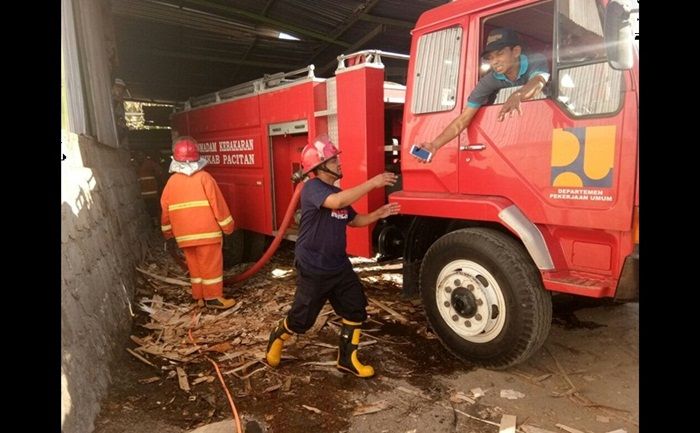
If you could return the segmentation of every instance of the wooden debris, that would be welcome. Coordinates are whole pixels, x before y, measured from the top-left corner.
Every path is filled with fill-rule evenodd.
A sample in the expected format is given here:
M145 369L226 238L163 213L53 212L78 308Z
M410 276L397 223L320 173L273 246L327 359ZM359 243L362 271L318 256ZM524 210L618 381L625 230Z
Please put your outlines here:
M470 404L475 404L476 402L475 400L465 395L463 392L459 391L452 394L449 398L451 402L456 403L466 402Z
M176 367L176 370L178 378L179 386L183 391L190 392L190 388L185 370L181 367Z
M502 415L502 416L499 428L499 433L515 433L516 429L516 416L512 415Z
M569 427L565 425L561 424L557 423L559 424L555 424L555 426L569 433L583 433L582 431L574 428Z
M191 286L191 284L180 280L167 277L163 277L149 272L138 267L136 267L136 270L142 273L151 277L170 284L182 286L187 287Z
M126 348L127 351L135 357L141 361L153 367L158 368L157 366L146 359L140 355L128 348Z
M262 391L263 394L275 391L281 388L282 386L282 384L275 384L277 385L273 385L267 388Z
M284 393L285 392L289 392L291 389L292 381L292 377L287 377L284 384L282 389Z
M155 376L151 377L142 379L139 379L138 382L143 384L147 384L159 381L161 380L161 378L157 376Z
M361 405L355 408L352 414L354 416L364 415L378 412L387 408L389 404L387 400L380 400L369 404Z
M553 375L551 373L547 373L547 374L542 375L534 378L534 381L539 383L547 379Z
M511 389L504 389L500 391L500 397L503 398L513 400L523 398L526 396L522 393Z
M408 394L414 395L427 400L432 400L430 397L417 390L409 389L402 386L400 386L396 388L397 390Z
M269 367L266 365L264 366L259 368L249 373L244 376L240 376L236 375L237 376L241 379L246 380L248 380L250 377L259 372L267 369Z
M405 317L391 308L387 306L381 302L374 299L368 297L368 300L372 303L381 308L389 313L399 321L400 323L405 324L409 322L409 320Z
M477 399L485 395L485 392L479 387L475 388L473 388L469 391L472 393L472 397L475 399Z
M321 415L322 411L314 407L309 406L305 405L302 405L302 407L310 411Z
M328 320L328 315L319 315L316 320L313 326L307 331L306 335L313 336L317 334L325 325Z
M201 376L203 377L199 377L193 380L192 383L193 386L203 382L212 383L215 379L215 377L213 376Z
M335 366L337 363L337 361L318 361L320 362L314 361L310 361L312 362L306 362L299 365L304 366L309 365L320 366Z
M221 353L225 353L233 348L231 344L227 342L222 342L224 343L219 343L209 347L204 350L207 351L212 351Z
M446 405L441 405L444 409L452 410L457 413L472 419L488 424L498 427L500 427L500 424L474 416L462 411Z
M147 344L144 340L136 336L132 335L130 335L130 339L140 346Z
M523 425L519 428L525 433L556 433L549 430L533 426L527 425Z
M610 418L608 417L597 415L596 416L596 421L603 423L608 423L610 422Z
M617 430L606 432L609 433L627 433L627 431L623 429L615 429Z

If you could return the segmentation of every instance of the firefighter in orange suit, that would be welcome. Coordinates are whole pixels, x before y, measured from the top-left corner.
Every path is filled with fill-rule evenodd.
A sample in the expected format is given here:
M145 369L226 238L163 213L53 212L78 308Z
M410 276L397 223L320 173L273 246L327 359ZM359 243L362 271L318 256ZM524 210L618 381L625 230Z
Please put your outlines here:
M230 211L214 178L208 173L202 170L207 163L206 159L200 157L196 141L190 137L179 137L174 144L172 161L169 170L172 174L164 188L161 198L161 229L166 240L174 237L179 247L183 250L189 270L193 297L199 304L218 309L228 309L235 305L235 300L223 298L223 265L222 248L223 234L231 234L235 226Z

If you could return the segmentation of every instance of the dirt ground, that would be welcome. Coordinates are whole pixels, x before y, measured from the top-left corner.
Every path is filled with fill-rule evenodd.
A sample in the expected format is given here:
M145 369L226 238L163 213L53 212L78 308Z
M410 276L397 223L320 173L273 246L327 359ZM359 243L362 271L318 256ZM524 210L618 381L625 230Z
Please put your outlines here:
M611 305L592 300L555 295L553 327L543 348L527 362L504 371L490 371L466 365L449 354L427 328L420 301L401 298L401 269L399 261L378 266L373 260L353 259L354 267L364 282L367 296L396 312L395 316L371 301L363 341L371 343L360 348L359 359L374 366L376 377L366 380L339 373L331 364L336 359L337 317L330 310L308 335L296 337L286 344L282 365L273 370L261 362L270 329L287 311L294 294L293 254L291 244L285 243L260 273L243 284L226 289L241 305L226 316L192 306L188 287L166 284L147 276L140 280L135 303L132 337L112 369L113 384L96 421L96 433L140 432L180 433L233 418L225 393L207 356L217 361L247 433L375 432L380 433L465 432L482 433L496 432L503 415L516 415L518 432L541 433L536 427L555 432L638 433L639 407L638 304ZM174 333L157 326L156 304L199 318L193 328L202 342L196 352L182 330ZM141 267L159 275L186 280L173 261L154 249ZM148 342L173 350L167 359L138 348ZM153 295L162 297L163 303L151 303L150 314L136 305L144 300L155 299ZM189 383L189 392L180 388L176 366L181 368ZM127 351L127 347L154 365L150 366ZM208 337L203 333L208 324L216 330ZM228 427L217 431L237 431L229 420ZM378 411L364 415L353 412L373 409ZM165 342L171 334L180 345Z

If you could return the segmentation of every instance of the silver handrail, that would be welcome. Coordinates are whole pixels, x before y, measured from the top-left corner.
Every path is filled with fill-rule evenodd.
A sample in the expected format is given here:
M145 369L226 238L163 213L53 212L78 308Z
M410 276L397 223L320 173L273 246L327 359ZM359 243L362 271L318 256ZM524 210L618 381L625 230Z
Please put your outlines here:
M314 71L316 67L312 64L302 68L288 72L283 72L272 74L266 74L261 78L242 83L210 93L189 98L186 102L176 104L174 108L175 112L185 111L197 107L227 100L241 96L256 94L266 89L272 88L304 79L315 78ZM298 76L302 74L306 74L303 76Z
M337 56L338 64L336 71L346 69L345 60L356 57L361 56L364 63L369 63L381 66L383 66L381 59L383 57L404 60L409 60L410 56L405 54L396 53L379 50L363 50Z

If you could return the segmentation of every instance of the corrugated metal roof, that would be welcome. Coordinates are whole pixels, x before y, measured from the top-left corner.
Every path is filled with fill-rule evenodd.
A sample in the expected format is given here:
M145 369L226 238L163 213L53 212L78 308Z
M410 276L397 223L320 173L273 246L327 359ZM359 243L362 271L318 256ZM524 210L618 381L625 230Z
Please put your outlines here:
M410 30L423 11L450 2L446 0L225 0L112 0L119 63L117 74L126 81L132 96L145 99L178 101L278 72L293 70L314 63L318 76L331 76L338 54L370 48L407 54L410 47ZM386 62L390 80L402 82L405 78L405 63ZM277 39L280 31L301 39L296 41Z

